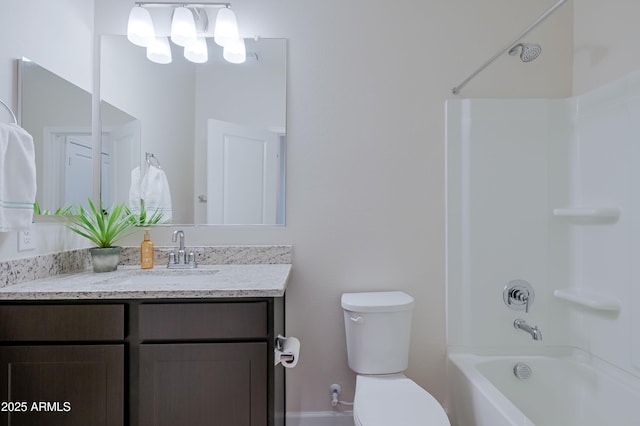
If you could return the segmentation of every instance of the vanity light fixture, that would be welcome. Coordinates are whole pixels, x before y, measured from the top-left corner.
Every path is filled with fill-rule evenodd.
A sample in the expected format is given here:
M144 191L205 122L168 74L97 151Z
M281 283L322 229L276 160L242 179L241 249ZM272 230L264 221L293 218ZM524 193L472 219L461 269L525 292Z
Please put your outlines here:
M228 6L219 10L217 14L215 26L214 37L215 43L225 48L228 44L233 43L240 38L235 13Z
M245 44L243 39L238 38L224 46L223 51L223 58L227 61L231 63L238 64L246 62L246 49Z
M171 49L165 32L154 27L148 8L173 8L170 31L171 40L174 44L184 47L184 55L187 60L197 63L202 63L208 61L207 43L205 37L209 36L209 20L206 8L219 8L213 33L214 41L223 47L223 58L229 62L237 64L245 62L246 56L244 41L240 37L235 14L231 9L230 3L176 3L136 2L130 14L127 35L128 39L133 43L140 46L147 47L147 56L151 61L165 64L171 62Z
M207 62L208 58L208 51L205 37L196 37L188 42L184 47L184 55L186 59L192 62L197 63L203 63Z
M196 39L196 26L193 14L191 10L184 6L181 6L174 9L171 26L171 41L177 45L184 47L192 41Z
M155 34L152 20L148 10L140 6L134 6L131 10L129 16L127 30L127 37L130 42L138 46L147 47L155 40Z
M147 48L146 56L150 61L161 64L166 64L171 63L172 59L171 50L168 39L167 37L156 37L154 40Z

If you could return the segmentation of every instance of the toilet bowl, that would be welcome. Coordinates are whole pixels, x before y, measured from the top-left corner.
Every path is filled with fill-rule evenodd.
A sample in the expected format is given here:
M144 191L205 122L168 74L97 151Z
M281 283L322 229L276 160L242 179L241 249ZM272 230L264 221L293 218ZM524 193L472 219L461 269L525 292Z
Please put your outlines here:
M358 426L390 426L394 425L411 426L416 425L442 426L450 424L447 415L436 399L432 395L402 374L383 377L378 377L358 375L356 379L356 392L354 400L354 423Z
M408 359L413 298L404 292L393 291L385 292L347 293L342 295L341 303L344 311L344 317L349 367L357 373L353 412L355 426L449 426L450 422L444 410L433 396L402 373L408 365Z

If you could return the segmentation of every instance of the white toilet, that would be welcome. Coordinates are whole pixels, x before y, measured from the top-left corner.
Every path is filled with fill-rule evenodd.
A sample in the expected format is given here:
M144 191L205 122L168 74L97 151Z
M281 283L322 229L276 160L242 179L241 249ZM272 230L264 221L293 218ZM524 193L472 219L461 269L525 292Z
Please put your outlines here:
M353 413L355 425L360 426L449 426L450 422L444 410L434 397L403 374L408 362L413 297L401 291L384 292L347 293L342 295L341 304L344 311L344 316L349 367L357 374Z

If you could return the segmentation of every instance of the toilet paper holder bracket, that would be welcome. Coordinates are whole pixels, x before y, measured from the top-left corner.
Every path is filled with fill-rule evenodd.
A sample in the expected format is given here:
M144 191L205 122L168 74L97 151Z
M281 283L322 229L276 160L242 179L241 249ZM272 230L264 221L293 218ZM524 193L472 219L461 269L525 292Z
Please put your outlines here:
M278 335L275 340L275 349L281 351L283 350L284 346L284 344L287 339L285 336L279 335ZM280 358L282 361L291 362L295 359L295 355L293 353L289 353L285 352L280 355Z

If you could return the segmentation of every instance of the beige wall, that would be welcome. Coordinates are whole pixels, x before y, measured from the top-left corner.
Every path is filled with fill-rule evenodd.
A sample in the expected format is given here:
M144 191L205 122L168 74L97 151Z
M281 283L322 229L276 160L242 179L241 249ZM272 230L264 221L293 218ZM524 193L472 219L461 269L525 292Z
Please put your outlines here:
M637 42L640 37L640 29L637 19L640 14L640 3L636 0L617 0L604 2L597 0L581 0L575 2L574 9L574 56L573 89L574 95L578 95L619 78L634 70L640 68L640 56Z
M352 398L354 377L347 367L340 296L344 292L401 288L416 297L409 375L443 401L446 394L445 373L444 102L457 84L553 3L496 0L478 2L458 0L421 2L402 0L393 3L369 0L310 2L239 0L233 2L243 36L285 37L289 39L288 104L287 226L283 229L186 228L187 244L286 243L294 244L294 270L287 294L287 330L302 340L302 359L296 368L287 372L287 411L330 411L328 387L333 382L343 384L345 400ZM543 44L543 56L529 65L509 56L501 57L466 87L461 97L561 97L571 94L572 50L572 15L569 3L525 39ZM131 0L95 0L96 32L123 35ZM170 229L153 230L156 244L169 243ZM12 84L2 79L0 95L5 96ZM59 18L58 25L69 19L73 24L81 17ZM129 241L138 244L140 235ZM0 60L8 60L2 50Z

